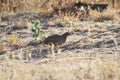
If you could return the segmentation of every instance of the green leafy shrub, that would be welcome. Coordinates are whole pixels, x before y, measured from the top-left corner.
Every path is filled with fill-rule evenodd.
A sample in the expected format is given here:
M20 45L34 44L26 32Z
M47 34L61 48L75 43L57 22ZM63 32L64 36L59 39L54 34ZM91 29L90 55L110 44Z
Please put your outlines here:
M33 22L32 20L32 25L34 26L32 26L33 38L35 38L35 40L39 40L38 39L40 35L40 28L41 24L39 20L34 20Z

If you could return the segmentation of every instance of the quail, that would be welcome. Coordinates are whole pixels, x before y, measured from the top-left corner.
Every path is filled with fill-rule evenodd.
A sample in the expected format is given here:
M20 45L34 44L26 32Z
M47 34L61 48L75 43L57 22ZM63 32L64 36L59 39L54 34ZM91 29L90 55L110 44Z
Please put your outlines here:
M45 39L44 39L43 43L51 46L52 47L51 50L52 52L51 52L54 56L54 51L53 53L52 49L55 49L56 46L58 48L59 45L61 45L66 42L67 37L73 33L71 32L67 32L61 35L56 34L54 35L49 36Z
M54 44L55 46L60 45L62 45L64 42L65 44L65 42L67 38L71 33L67 32L61 35L57 35L57 34L49 36L43 41L43 43L49 45Z

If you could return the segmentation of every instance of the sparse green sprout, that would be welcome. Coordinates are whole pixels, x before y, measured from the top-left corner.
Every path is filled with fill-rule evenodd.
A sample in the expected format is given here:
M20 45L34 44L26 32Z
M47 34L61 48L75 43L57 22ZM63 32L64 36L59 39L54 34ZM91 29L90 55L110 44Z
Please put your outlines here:
M47 38L48 37L48 33L46 32L44 32L44 37Z
M36 72L36 69L32 68L31 72L31 76L35 76Z
M35 40L38 40L38 38L40 35L40 28L41 24L39 20L34 20L36 21L32 21L32 25L34 26L32 26L33 38L35 38Z
M65 22L63 25L66 27L71 27L76 28L76 26L73 22L69 21Z
M8 40L11 47L12 46L16 44L17 44L17 42L19 38L17 35L13 34L12 34L8 36Z

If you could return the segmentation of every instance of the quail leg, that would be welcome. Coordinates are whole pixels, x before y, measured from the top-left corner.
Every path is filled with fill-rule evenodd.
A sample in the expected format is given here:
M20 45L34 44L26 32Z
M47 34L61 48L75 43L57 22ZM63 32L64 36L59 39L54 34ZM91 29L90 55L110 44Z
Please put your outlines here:
M60 54L60 52L59 45L57 43L56 49L58 54Z
M51 53L54 57L55 53L54 52L54 47L55 47L53 43L51 43Z
M49 57L51 55L53 58L55 56L54 51L54 44L52 42L49 48L49 53L50 51Z

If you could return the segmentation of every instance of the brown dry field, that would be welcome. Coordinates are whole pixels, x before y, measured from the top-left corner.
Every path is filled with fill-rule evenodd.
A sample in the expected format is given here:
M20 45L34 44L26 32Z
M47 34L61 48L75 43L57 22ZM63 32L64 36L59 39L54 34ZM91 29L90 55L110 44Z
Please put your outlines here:
M51 19L47 19L38 15L33 17L41 21L41 35L40 39L41 39L46 36L48 36L54 34L62 34L65 32L69 31L73 31L73 34L68 37L66 43L60 46L59 51L59 53L55 53L54 57L47 56L51 54L49 54L48 46L46 46L39 44L35 44L31 29L32 25L31 24L30 19L27 13L26 14L24 13L25 14L20 14L15 16L11 16L1 19L0 24L0 80L120 80L120 20L112 20L99 22L91 21L93 20L87 21L76 21L73 23L67 23L63 21L63 23L60 17L56 19L52 20Z

